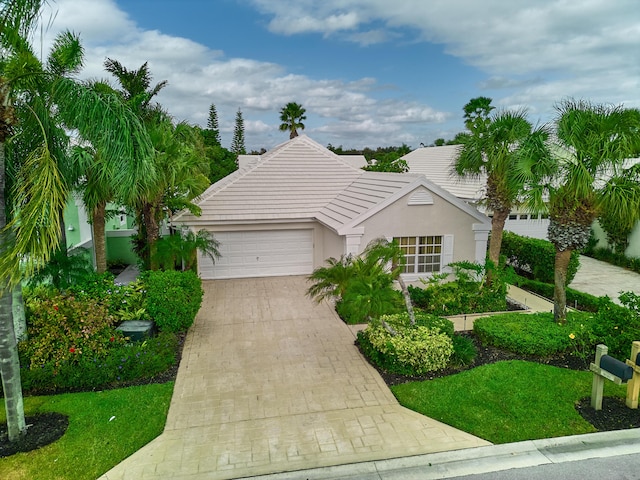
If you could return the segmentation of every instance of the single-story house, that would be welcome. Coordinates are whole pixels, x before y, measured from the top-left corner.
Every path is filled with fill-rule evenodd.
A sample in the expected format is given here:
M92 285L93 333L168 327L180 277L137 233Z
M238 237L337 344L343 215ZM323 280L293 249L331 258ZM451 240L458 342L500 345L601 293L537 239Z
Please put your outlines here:
M446 145L435 147L422 147L415 150L402 157L406 162L409 168L409 173L422 174L434 183L460 199L475 206L480 210L491 216L491 212L487 212L479 202L483 199L486 185L486 176L482 175L475 178L461 178L452 170L459 152L460 145ZM505 222L505 230L513 232L517 234L536 238L547 239L547 231L549 223L548 216L544 215L533 215L523 211L513 210Z
M220 243L221 257L214 264L210 258L199 256L199 274L204 279L212 279L309 274L331 257L360 253L372 239L381 237L398 240L405 254L406 261L404 277L409 281L445 270L450 262L464 260L484 262L491 220L475 208L419 174L369 172L355 166L353 159L344 159L304 135L300 135L259 156L240 158L238 170L209 187L196 202L201 209L201 217L185 211L178 214L171 220L174 226L181 224L195 231L206 228Z

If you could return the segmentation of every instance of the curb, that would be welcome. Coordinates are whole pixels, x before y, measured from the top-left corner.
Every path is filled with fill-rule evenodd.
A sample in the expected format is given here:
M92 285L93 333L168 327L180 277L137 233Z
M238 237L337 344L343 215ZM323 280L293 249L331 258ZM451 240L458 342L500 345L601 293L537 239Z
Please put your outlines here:
M452 478L465 475L480 474L541 465L640 453L640 428L537 440L532 440L508 444L472 448L408 457L313 469L251 477L244 477L259 480L339 480L422 480Z

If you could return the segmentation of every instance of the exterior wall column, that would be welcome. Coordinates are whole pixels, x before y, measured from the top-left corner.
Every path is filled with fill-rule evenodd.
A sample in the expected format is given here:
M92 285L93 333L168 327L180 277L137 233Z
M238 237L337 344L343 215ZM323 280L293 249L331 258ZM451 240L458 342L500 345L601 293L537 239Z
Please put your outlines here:
M484 266L485 262L487 253L487 246L489 235L491 228L491 224L479 224L475 223L472 228L474 232L475 244L475 262L476 262Z
M362 240L363 234L347 234L345 240L345 254L354 256L359 254Z

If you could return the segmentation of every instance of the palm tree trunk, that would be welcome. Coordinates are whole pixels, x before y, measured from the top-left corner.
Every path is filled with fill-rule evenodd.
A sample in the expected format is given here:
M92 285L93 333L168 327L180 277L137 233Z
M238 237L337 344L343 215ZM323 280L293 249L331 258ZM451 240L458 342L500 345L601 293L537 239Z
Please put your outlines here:
M0 279L0 375L4 394L8 431L8 437L11 442L16 441L26 433L26 426L24 411L19 361L16 337L14 329L12 306L12 293L8 287L6 279ZM0 128L0 232L5 228L7 221L6 214L5 191L6 180L5 173L5 140L8 129L6 124L9 99L6 84L1 84L0 89L0 118L2 122ZM0 246L4 247L6 244L3 232L0 238ZM6 254L3 250L0 254Z
M489 246L489 259L493 264L494 268L488 269L486 282L488 286L492 283L495 276L495 270L499 265L502 240L505 222L510 212L508 209L494 210L491 225L491 232Z
M0 299L0 374L2 378L2 386L4 394L9 441L13 442L19 440L26 432L20 370L17 343L13 325L12 310L12 293L5 284Z
M571 258L572 250L569 249L561 251L556 248L556 252L554 270L554 280L555 284L554 289L554 321L561 324L565 324L566 322L567 311L566 302L566 283L568 266Z
M27 339L27 335L26 314L24 304L24 299L22 293L22 286L19 282L14 288L12 292L12 309L14 328L16 339L19 342L23 341Z
M92 221L94 247L96 262L96 271L99 275L107 271L106 249L105 222L106 202L104 201L100 201L93 210Z
M496 268L499 264L501 247L505 222L511 210L499 210L493 212L493 215L491 225L491 233L489 245L489 260L491 260Z
M156 252L157 248L157 241L159 238L160 227L156 217L156 209L154 204L146 202L143 207L143 212L146 234L148 261L149 269L154 270L158 270L158 264Z
M410 295L407 287L404 281L400 275L398 275L397 279L400 286L407 310L409 317L411 325L415 325L415 315Z

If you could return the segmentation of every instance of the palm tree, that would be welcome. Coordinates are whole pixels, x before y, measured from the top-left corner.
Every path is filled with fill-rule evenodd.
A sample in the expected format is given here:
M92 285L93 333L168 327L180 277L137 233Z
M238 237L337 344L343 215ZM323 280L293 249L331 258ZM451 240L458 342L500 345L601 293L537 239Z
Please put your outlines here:
M301 121L306 120L305 112L307 111L300 105L294 102L290 102L280 110L280 119L283 123L279 127L279 131L290 131L290 140L298 136L297 129L304 130L305 126Z
M136 117L116 98L99 96L85 85L71 78L82 65L82 48L77 37L67 31L58 35L45 65L36 56L27 40L41 10L43 0L0 0L0 199L0 228L2 233L0 257L0 367L6 407L9 440L16 441L26 432L22 399L18 354L12 316L12 287L48 261L61 242L61 220L68 193L68 185L64 177L64 154L61 159L55 155L67 141L62 127L78 131L81 139L89 141L101 148L118 164L117 187L126 190L134 183L137 169L146 169L150 167L144 160L150 151L149 140L144 134ZM15 172L16 180L9 191L6 181L8 171ZM134 143L141 155L135 163L131 161ZM7 157L5 147L11 138L11 149ZM5 214L9 212L14 216L10 221Z
M159 266L156 256L157 244L160 237L160 225L165 218L180 210L187 209L197 215L201 214L199 208L192 201L210 185L207 175L209 166L204 150L204 145L199 130L183 122L174 125L169 118L165 118L154 123L149 123L147 128L156 152L153 158L158 174L153 184L149 185L143 194L130 204L138 212L143 214L145 234L144 257L150 269L156 270Z
M159 264L170 269L178 268L183 271L192 270L196 268L197 252L198 251L207 256L215 263L215 260L220 257L219 247L219 243L209 231L203 229L195 233L190 230L183 234L178 233L165 237L158 242L157 255Z
M500 111L485 122L480 119L473 120L473 130L464 142L454 165L454 171L461 177L477 177L483 174L487 176L485 195L486 205L493 215L489 249L489 260L496 266L498 265L505 222L510 212L519 203L527 179L521 173L521 164L526 165L532 173L542 174L549 169L547 142L548 134L544 128L533 128L526 118L526 110Z
M550 219L548 235L556 250L554 270L555 287L554 292L554 320L560 323L566 322L566 288L567 268L572 251L584 247L588 242L592 224L599 216L605 214L623 226L633 226L640 218L640 173L635 169L625 169L625 160L638 154L638 137L640 130L640 111L619 106L610 106L568 99L557 105L556 133L559 146L554 159L557 165L557 174L554 181L540 189L532 191L540 202L543 190L547 190Z

